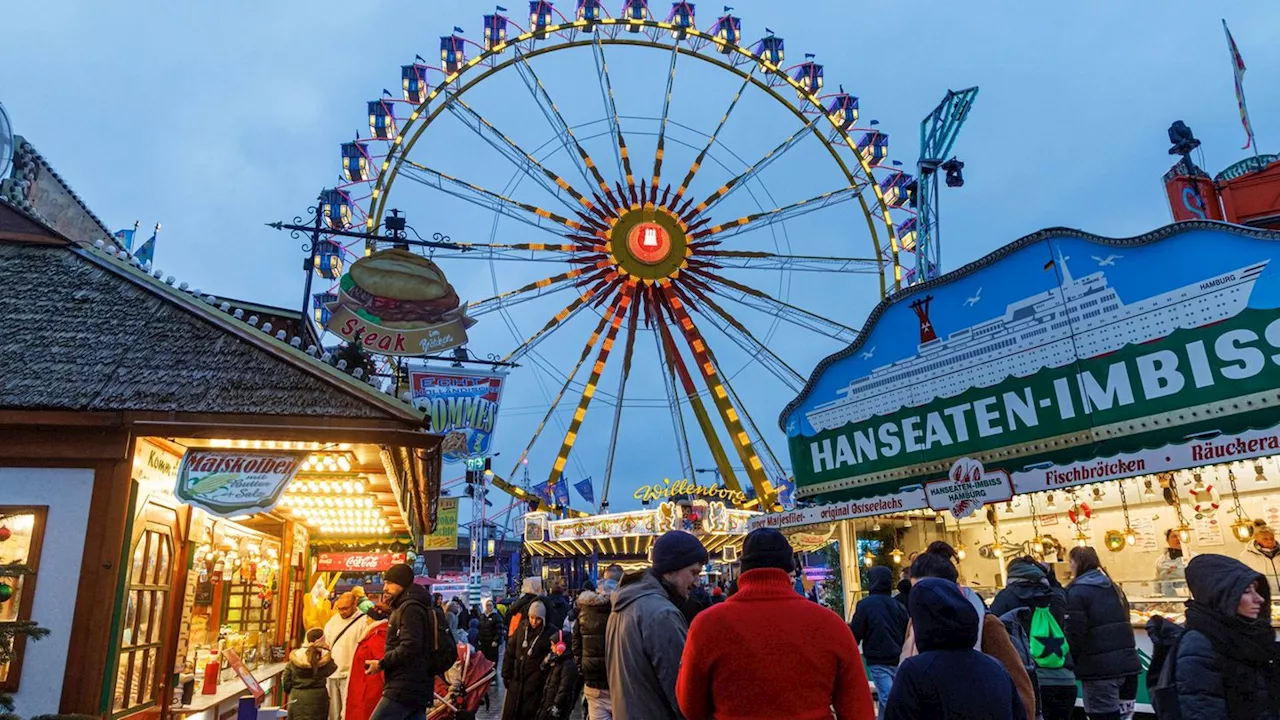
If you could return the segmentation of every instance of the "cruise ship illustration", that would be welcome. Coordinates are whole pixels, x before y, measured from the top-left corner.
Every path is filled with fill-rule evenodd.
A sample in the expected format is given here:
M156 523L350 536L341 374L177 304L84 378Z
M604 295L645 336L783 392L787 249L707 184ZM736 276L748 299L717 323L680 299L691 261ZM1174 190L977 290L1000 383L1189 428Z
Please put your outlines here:
M1025 377L1044 369L1111 353L1125 346L1160 339L1179 329L1193 329L1225 320L1245 309L1254 285L1269 261L1259 262L1132 303L1124 303L1101 271L1073 279L1064 257L1058 256L1055 261L1062 273L1061 285L1008 305L1002 315L956 331L942 339L937 337L929 317L930 295L910 304L920 322L920 341L917 354L880 367L837 391L837 398L816 406L805 415L816 431L831 429L955 395L971 388L992 386L1011 376Z

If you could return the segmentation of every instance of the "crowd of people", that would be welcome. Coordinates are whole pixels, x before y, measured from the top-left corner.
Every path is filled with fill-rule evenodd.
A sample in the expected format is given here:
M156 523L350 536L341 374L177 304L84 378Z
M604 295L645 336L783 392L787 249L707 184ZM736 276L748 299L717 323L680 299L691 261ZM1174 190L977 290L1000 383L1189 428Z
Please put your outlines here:
M587 720L741 720L775 718L822 720L1068 720L1075 711L1079 687L1086 716L1092 720L1132 719L1141 668L1124 591L1107 575L1094 548L1076 547L1069 554L1072 582L1060 584L1051 566L1027 555L1009 561L1006 584L989 604L960 582L956 552L945 542L935 542L911 561L897 586L889 567L869 568L865 596L857 603L850 622L797 591L795 555L784 534L761 528L746 536L736 583L706 589L699 582L709 554L696 536L670 531L654 543L648 568L628 574L614 564L572 598L560 581L545 592L541 578L526 578L517 598L467 608L459 597L447 602L414 584L410 566L398 565L385 572L385 600L361 612L353 595L339 596L332 619L291 655L281 686L290 695L289 716L298 720L419 720L432 704L434 680L453 664L449 652L464 643L499 665L503 688L502 720L560 720L584 704ZM1270 577L1244 562L1216 554L1187 559L1176 578L1190 590L1185 627L1157 616L1147 629L1155 650L1145 681L1160 719L1280 720L1280 657L1270 619Z

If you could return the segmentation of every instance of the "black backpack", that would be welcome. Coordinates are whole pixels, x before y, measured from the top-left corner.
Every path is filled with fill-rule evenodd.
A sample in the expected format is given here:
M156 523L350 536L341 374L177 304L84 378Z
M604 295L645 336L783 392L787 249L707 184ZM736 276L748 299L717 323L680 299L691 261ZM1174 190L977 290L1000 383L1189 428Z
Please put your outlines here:
M457 661L458 657L456 641L450 631L448 622L443 609L437 606L428 608L431 625L428 629L428 635L430 639L430 646L425 648L431 675L436 676L443 676Z
M1161 616L1154 616L1149 621L1147 627L1148 637L1152 640L1153 648L1152 658L1146 676L1148 692L1153 709L1160 720L1182 720L1180 705L1177 688L1177 675L1176 670L1179 646L1184 628Z

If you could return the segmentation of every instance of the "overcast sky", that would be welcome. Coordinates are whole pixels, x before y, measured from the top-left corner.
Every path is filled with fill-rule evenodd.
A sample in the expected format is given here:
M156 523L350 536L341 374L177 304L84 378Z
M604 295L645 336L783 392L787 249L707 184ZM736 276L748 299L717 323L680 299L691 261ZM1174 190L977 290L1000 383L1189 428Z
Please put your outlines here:
M339 143L368 132L364 106L385 88L399 94L399 67L419 55L438 62L438 38L458 24L477 42L488 3L432 0L206 2L57 0L8 6L0 58L8 69L0 93L18 132L30 140L112 229L163 222L156 266L212 293L293 307L301 303L300 244L263 224L304 213L319 189L337 182ZM1267 0L1215 3L1181 0L1064 3L1004 1L862 3L735 1L746 39L758 38L767 26L786 39L789 62L813 51L825 66L827 92L841 85L861 100L863 126L872 118L891 136L891 156L914 167L920 121L949 89L979 85L981 93L957 144L968 184L942 193L943 261L950 270L1038 229L1059 224L1113 237L1144 233L1170 221L1160 177L1170 164L1166 127L1181 118L1203 142L1203 165L1211 174L1246 156L1221 20L1224 11L1249 69L1245 85L1261 151L1280 151L1280 79L1280 4ZM651 333L640 333L610 494L614 509L631 505L636 486L682 475ZM499 422L496 467L504 475L524 448L596 321L587 313L551 335L513 374ZM388 205L405 209L416 231L477 242L553 241L554 237L400 179ZM606 49L625 130L633 130L639 175L647 175L652 156L651 119L659 115L669 56L664 50ZM757 273L734 276L821 314L858 327L879 298L873 276ZM743 248L863 257L870 245L856 204L847 204L735 241ZM714 188L800 127L761 93L747 93L701 181ZM839 188L831 163L816 143L801 143L722 215L728 218ZM450 116L425 133L412 159L498 191L515 172ZM789 467L776 415L795 394L716 330L704 332L768 443ZM671 134L692 146L714 127L740 80L691 60L680 63L670 119L687 126ZM598 130L604 113L591 51L582 49L540 57L534 64L571 123ZM552 134L514 70L487 79L466 100L522 145L540 147ZM726 302L740 320L804 376L841 343L775 323L770 316ZM571 482L591 475L600 494L617 382L617 352L568 467ZM505 354L570 300L563 294L520 305L507 322L491 314L471 331L475 352ZM464 299L473 300L561 270L564 266L456 261L444 267ZM545 480L580 391L581 376L530 456L533 482ZM669 149L667 176L682 174L695 150L679 145ZM698 26L710 27L721 4L699 3ZM599 160L613 153L606 139L583 141ZM705 443L694 440L695 467L712 467ZM571 179L572 165L554 152L546 160ZM538 189L515 187L513 195L551 203ZM510 16L524 26L527 3L512 1Z

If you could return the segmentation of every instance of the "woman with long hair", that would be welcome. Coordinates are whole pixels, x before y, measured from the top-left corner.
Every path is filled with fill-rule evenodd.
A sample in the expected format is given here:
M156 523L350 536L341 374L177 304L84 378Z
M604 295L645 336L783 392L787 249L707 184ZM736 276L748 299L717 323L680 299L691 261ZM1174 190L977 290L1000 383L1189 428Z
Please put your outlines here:
M1066 589L1067 606L1063 628L1074 660L1074 672L1082 687L1085 714L1092 720L1121 720L1121 690L1129 676L1136 676L1141 670L1129 614L1129 604L1123 591L1103 570L1096 550L1091 547L1074 547L1068 555L1074 579Z
M324 640L323 628L311 628L306 635L306 642L299 648L290 653L289 660L281 680L282 690L289 695L288 706L288 720L327 720L329 713L329 699L327 691L327 679L337 671L337 666L330 655Z

